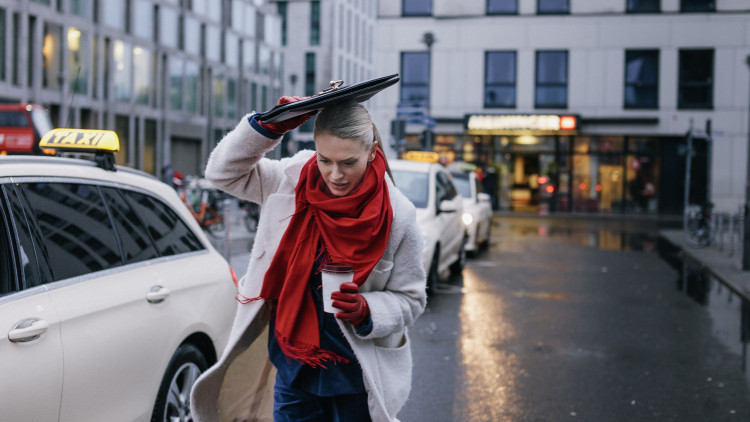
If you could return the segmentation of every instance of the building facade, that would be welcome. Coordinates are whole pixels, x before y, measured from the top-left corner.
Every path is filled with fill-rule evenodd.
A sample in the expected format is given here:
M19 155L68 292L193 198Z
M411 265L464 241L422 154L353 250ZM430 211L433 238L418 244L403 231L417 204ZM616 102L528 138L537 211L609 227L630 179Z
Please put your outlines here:
M401 73L400 89L381 94L375 110L380 126L403 120L406 133L395 130L391 140L399 150L431 149L451 160L473 162L485 171L488 189L495 195L496 208L518 210L555 210L681 214L687 188L691 204L711 200L719 210L734 212L744 203L747 183L750 98L750 4L741 0L464 0L380 0L375 45L375 74ZM691 185L685 188L687 139L693 147Z
M373 53L372 42L376 28L377 2L368 0L293 0L291 1L273 1L281 18L281 42L285 60L282 72L287 89L283 95L311 96L327 88L332 80L343 80L345 85L349 85L369 79L373 77ZM283 152L288 154L302 148L312 148L312 120L288 136L287 149Z
M266 109L274 104L283 90L281 40L281 21L275 7L266 0L0 0L0 102L36 102L50 109L55 127L114 129L120 137L121 149L116 156L116 162L160 175L166 163L185 174L201 175L208 155L217 141L235 126L240 117L249 111Z

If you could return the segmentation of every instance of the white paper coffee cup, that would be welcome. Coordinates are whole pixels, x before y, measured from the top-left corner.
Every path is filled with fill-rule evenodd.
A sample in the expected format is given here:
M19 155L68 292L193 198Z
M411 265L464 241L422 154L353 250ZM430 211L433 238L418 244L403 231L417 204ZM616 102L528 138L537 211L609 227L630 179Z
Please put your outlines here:
M340 309L333 307L331 295L334 291L339 291L342 283L351 282L353 281L354 270L351 265L342 263L331 263L323 266L321 270L322 286L322 292L324 311L330 313L336 313L340 311Z

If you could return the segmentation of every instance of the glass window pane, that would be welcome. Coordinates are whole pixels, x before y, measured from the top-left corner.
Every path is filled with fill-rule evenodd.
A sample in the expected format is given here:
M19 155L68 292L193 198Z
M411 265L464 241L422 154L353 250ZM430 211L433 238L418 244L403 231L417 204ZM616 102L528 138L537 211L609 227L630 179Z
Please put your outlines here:
M71 13L75 14L75 15L90 19L92 18L91 7L90 0L70 0Z
M107 0L106 7L99 7L102 21L105 26L122 31L125 31L126 8L126 4L125 0Z
M232 119L236 118L237 106L236 101L237 103L236 91L237 87L236 78L232 77L227 77L226 84L226 117Z
M16 230L17 241L17 245L21 268L19 274L21 278L21 289L31 288L53 280L48 267L45 265L43 269L38 266L39 261L46 262L45 250L41 248L38 249L34 248L34 243L43 244L44 242L38 229L32 231L27 222L28 220L26 210L12 185L8 184L4 189L9 203L10 213L12 216Z
M200 65L196 62L189 61L185 63L185 106L187 111L194 114L199 112L198 106L200 95Z
M214 100L214 115L219 117L224 116L224 106L226 99L226 88L224 79L222 75L217 75L213 77L212 85Z
M42 49L43 66L44 70L42 74L44 87L50 89L57 90L61 90L62 74L63 69L62 66L62 27L45 21L44 26L44 39Z
M206 58L218 62L221 60L221 33L220 28L212 25L206 25L205 54Z
M157 250L162 257L204 249L198 238L190 230L183 220L169 206L154 198L146 195L130 191L122 191L127 200L147 229L156 246Z
M401 76L401 102L418 101L426 102L429 98L429 60L430 56L428 52L411 52L407 53L402 53Z
M713 108L713 69L714 55L713 50L681 50L679 53L679 84L678 107L683 108Z
M197 56L201 54L201 25L198 19L191 17L185 17L184 22L185 27L184 40L184 48L186 52Z
M516 52L487 52L487 66L486 73L487 83L510 83L515 84L516 78Z
M627 0L627 12L660 12L660 0Z
M708 12L715 11L715 0L681 0L681 12Z
M569 0L538 0L538 13L569 13Z
M0 80L5 81L6 79L6 42L0 42ZM0 34L6 34L6 13L4 8L0 8Z
M536 79L538 83L546 84L547 83L567 83L567 52L538 52L537 57L537 75Z
M148 49L141 47L136 47L133 49L134 69L134 89L136 97L136 103L146 105L150 104L150 94L152 89L151 82L154 78L152 76L153 69L152 64L152 54Z
M81 31L74 27L69 27L67 36L68 46L69 87L72 92L85 94L87 93L89 74L89 58L88 56L90 49L88 33Z
M44 248L46 249L54 280L60 280L122 265L122 260L111 221L97 188L91 185L56 183L30 183L23 186L25 195L44 238Z
M305 95L307 96L314 95L316 92L315 82L316 78L315 69L315 53L306 53L305 60Z
M403 16L414 15L432 15L432 0L403 0Z
M225 37L225 63L236 68L239 64L239 40L236 35L231 33L227 33Z
M514 14L518 13L518 0L487 0L487 14Z
M130 102L132 90L131 79L132 57L132 48L129 44L116 39L113 43L113 50L114 72L113 80L114 86L114 101Z
M256 71L255 67L256 61L256 46L255 42L249 39L245 39L243 42L243 66L246 71L252 73Z
M121 244L126 263L130 263L142 261L159 257L145 227L133 210L116 189L110 188L102 188L102 192L109 207Z
M132 28L134 35L145 39L152 40L153 38L153 11L154 11L152 2L148 0L134 0L132 7L133 7L133 23L132 21L133 28Z
M169 99L170 109L175 110L181 110L182 106L183 88L183 70L184 62L181 58L171 57L169 60L168 70L169 78Z
M310 5L311 9L310 18L310 45L313 46L320 45L320 16L321 10L320 5L320 1L311 1Z
M644 51L632 50L626 52L625 87L625 107L638 108L654 108L658 106L658 51L654 50Z
M178 44L179 25L178 20L179 19L177 11L168 7L162 7L158 10L160 14L159 19L160 23L158 29L160 43L166 46L177 48Z

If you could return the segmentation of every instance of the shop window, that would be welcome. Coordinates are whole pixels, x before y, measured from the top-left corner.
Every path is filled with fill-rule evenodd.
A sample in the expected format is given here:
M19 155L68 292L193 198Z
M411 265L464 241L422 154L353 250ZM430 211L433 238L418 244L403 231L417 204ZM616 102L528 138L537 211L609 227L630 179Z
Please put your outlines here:
M679 55L679 80L678 107L682 109L709 109L713 108L713 76L714 54L714 50L680 50Z
M427 104L429 100L429 94L430 54L427 52L403 52L401 56L401 83L400 100L402 103L409 102L418 102Z
M625 108L658 108L659 50L627 50L625 60L625 87L624 104Z
M484 107L513 108L516 106L516 51L491 51L486 53L485 58L485 86Z
M715 0L681 0L680 5L680 12L714 12L716 9Z
M402 5L402 16L428 16L432 14L432 0L403 0Z
M506 14L518 14L518 0L487 0L487 15Z
M627 12L636 13L643 13L660 12L660 0L627 0Z
M568 51L537 51L536 56L536 71L535 108L567 108L568 64Z
M537 14L566 14L570 12L569 0L538 0L537 5Z

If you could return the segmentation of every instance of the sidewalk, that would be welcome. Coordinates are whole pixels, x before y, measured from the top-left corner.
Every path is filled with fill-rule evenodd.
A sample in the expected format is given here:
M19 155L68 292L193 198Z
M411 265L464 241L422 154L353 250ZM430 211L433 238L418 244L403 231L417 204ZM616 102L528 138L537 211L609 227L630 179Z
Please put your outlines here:
M681 250L683 254L703 267L706 271L719 280L737 294L747 300L750 300L750 271L742 271L739 257L729 257L726 251L722 252L713 246L697 249L690 246L685 242L684 230L661 230L658 235Z

